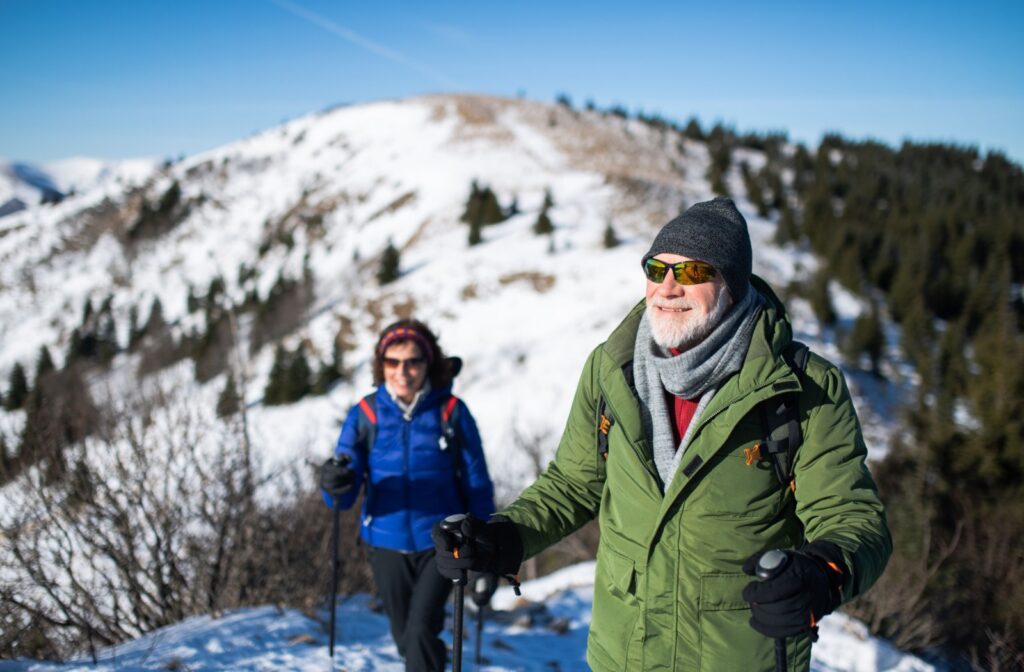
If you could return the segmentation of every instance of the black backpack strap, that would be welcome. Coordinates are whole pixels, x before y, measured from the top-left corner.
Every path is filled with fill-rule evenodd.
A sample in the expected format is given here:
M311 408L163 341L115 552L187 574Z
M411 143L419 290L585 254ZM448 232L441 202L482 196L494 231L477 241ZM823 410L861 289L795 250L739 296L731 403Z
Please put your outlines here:
M596 423L597 428L596 439L599 466L608 459L609 445L609 432L615 421L607 407L607 402L602 394L598 400ZM622 371L627 384L635 396L635 384L633 370L633 361L631 360L622 365Z
M441 407L441 435L439 439L439 446L441 450L450 450L452 455L453 473L456 486L459 491L460 500L464 507L468 508L468 498L462 488L463 467L462 440L459 430L459 405L457 397L451 394Z
M607 460L608 454L608 435L614 420L608 412L605 397L601 395L598 401L597 428L597 447L598 457L602 460Z
M793 474L793 466L796 453L803 441L799 418L799 389L770 398L759 405L759 411L765 438L760 442L760 450L770 458L777 478L782 486L794 489ZM802 378L810 356L810 349L802 342L792 341L783 352L784 360L797 375Z

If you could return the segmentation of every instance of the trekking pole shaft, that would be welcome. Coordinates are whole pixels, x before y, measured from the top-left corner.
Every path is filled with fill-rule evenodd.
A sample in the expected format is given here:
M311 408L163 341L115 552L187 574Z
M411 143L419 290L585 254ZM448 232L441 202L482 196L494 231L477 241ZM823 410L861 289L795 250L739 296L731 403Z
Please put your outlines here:
M486 605L478 607L476 619L475 657L475 669L478 669L482 662L482 635L484 612Z
M329 635L329 653L332 659L334 655L335 632L336 622L336 598L338 583L338 542L340 519L340 507L336 501L334 505L331 540L332 570L329 596L330 604Z
M776 672L787 672L787 667L786 644L784 638L775 638L775 666Z
M461 672L462 667L462 646L463 628L464 586L456 581L454 588L454 616L453 639L453 672Z

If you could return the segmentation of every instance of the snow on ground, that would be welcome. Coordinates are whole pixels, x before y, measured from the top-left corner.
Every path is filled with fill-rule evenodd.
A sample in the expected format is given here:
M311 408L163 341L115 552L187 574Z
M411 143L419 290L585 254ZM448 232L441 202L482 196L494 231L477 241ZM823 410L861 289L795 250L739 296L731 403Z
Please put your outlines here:
M229 612L218 618L197 616L124 644L98 652L98 665L88 658L62 664L21 660L0 663L0 672L127 672L147 670L287 670L320 672L331 669L327 646L326 610L314 620L294 610L260 607ZM476 614L467 606L464 627L463 669L484 672L540 672L584 670L586 642L593 591L594 562L586 562L522 585L522 595L529 604L517 603L510 586L499 589L486 616L482 639L483 665L474 669ZM936 672L934 667L867 634L864 625L840 614L827 617L820 626L821 639L813 648L812 672ZM361 594L339 600L337 616L335 669L351 672L402 672L405 668L389 635L386 616L371 609L371 597ZM451 614L444 636L446 643L451 646Z

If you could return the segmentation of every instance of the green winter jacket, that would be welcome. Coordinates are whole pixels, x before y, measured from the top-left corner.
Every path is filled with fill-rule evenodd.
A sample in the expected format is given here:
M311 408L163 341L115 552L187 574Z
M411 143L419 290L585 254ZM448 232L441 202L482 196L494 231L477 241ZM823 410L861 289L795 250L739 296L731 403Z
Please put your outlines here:
M741 572L744 561L755 552L773 548L798 548L804 541L829 540L842 549L849 572L843 592L846 601L870 587L884 569L892 548L883 507L865 463L866 450L857 415L841 371L814 354L801 378L782 359L783 348L793 339L783 305L763 281L755 277L752 284L767 300L741 370L726 381L705 410L668 491L664 493L641 423L639 402L622 369L632 359L636 333L644 308L641 302L587 360L556 455L546 471L503 514L516 523L528 558L598 516L600 533L587 661L595 671L773 671L774 642L749 627L750 609L740 594L751 578ZM800 390L799 409L804 441L795 459L795 489L781 487L767 459L747 464L746 450L765 437L758 403L795 387ZM790 671L810 669L810 640L803 637L786 640ZM602 395L615 422L609 433L607 461L597 451L598 403Z

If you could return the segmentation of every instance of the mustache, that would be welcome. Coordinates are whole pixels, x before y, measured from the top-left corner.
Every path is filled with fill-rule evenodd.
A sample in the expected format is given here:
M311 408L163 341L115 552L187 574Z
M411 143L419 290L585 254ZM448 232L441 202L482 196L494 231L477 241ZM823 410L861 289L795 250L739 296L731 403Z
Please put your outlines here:
M648 305L651 307L667 308L674 309L693 309L694 305L684 298L668 299L670 298L659 297L655 296L650 300Z

